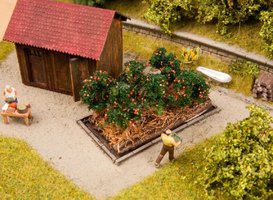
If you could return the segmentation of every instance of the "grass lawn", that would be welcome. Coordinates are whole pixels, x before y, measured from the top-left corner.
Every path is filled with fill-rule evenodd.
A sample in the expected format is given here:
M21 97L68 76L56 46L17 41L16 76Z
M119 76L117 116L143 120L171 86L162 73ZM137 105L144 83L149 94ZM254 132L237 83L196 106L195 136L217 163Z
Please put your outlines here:
M148 9L149 8L149 4L144 0L109 0L105 5L105 7L108 9L116 10L129 17L139 19L144 20L144 15Z
M228 37L222 36L216 33L216 26L213 24L202 24L195 22L188 22L190 23L185 23L184 26L175 26L174 29L178 31L182 31L189 32L218 41L222 42L242 48L250 52L252 52L266 56L268 56L267 52L266 51L263 47L265 44L261 37L260 37L259 33L262 24L260 23L244 24L239 27L240 26L232 26L230 27L231 37Z
M185 22L173 25L171 29L174 31L184 31L189 32L205 37L218 41L224 42L228 44L237 46L245 49L248 51L256 53L267 56L267 52L263 48L264 43L259 34L260 29L262 24L258 23L243 24L240 26L231 26L229 30L230 30L232 37L226 37L219 35L216 31L216 24L202 24L192 21ZM132 18L144 20L144 15L149 7L149 5L146 1L142 0L112 0L106 2L106 8L116 10Z
M78 199L93 199L90 195L83 191L68 180L57 171L50 167L48 163L42 160L38 154L24 142L14 138L0 137L0 199L24 199L28 200L33 199Z
M172 52L176 54L180 58L181 51L182 45L170 42L170 41L134 33L133 32L123 31L123 48L125 54L131 54L135 56L139 60L148 61L155 50L160 47L165 47L168 52ZM252 78L248 77L241 77L237 75L232 75L232 82L228 84L214 84L215 86L218 85L228 88L245 95L251 95ZM202 55L200 59L192 66L194 68L201 65L207 67L224 72L228 72L228 64L214 57L207 55Z
M0 63L4 60L5 60L8 55L14 48L14 47L13 43L2 41L0 43Z
M40 157L37 153L24 142L14 138L0 137L0 199L74 199L95 199L88 194L80 189L51 167L44 161ZM161 200L169 199L176 200L201 200L206 199L204 189L197 181L200 176L205 165L205 149L217 143L218 136L213 138L191 148L182 153L173 164L166 164L152 175L146 178L142 181L124 190L117 195L108 199L117 200L141 199L152 200L156 199ZM228 199L220 196L218 199Z
M218 138L217 136L200 144L192 148L185 151L178 157L177 161L172 164L167 164L165 165L151 176L146 178L142 181L136 184L131 187L124 190L116 196L109 199L114 200L142 199L149 200L164 200L168 199L173 200L202 200L206 199L205 192L202 186L198 182L198 180L203 171L205 164L205 148L209 147L217 143ZM221 195L219 195L218 200L227 199Z

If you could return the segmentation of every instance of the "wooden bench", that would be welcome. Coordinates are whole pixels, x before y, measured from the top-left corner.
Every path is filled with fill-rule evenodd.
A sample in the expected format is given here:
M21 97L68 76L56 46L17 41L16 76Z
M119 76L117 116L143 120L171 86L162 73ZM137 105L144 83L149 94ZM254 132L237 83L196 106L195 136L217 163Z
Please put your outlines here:
M32 118L31 113L31 108L28 108L28 111L26 113L22 114L18 113L18 111L16 110L13 112L11 112L1 111L2 119L3 117L3 122L4 124L8 124L9 123L9 119L7 118L12 117L23 118L24 120L25 125L29 126L30 124L30 119Z

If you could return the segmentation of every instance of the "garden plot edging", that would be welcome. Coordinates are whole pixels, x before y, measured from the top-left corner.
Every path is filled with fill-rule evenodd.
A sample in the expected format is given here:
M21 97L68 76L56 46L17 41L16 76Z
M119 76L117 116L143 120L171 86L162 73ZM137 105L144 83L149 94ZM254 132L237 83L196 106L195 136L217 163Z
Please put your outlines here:
M160 136L152 140L132 151L120 157L116 157L106 146L94 133L93 131L86 127L82 120L86 118L86 117L83 118L76 121L78 125L82 127L83 129L93 140L116 165L120 165L120 163L133 156L137 154L151 146L161 141L161 137ZM221 111L222 110L213 104L212 105L212 110L205 110L192 118L187 120L180 126L174 129L173 130L173 131L178 133L179 132L190 126L195 124L208 117Z

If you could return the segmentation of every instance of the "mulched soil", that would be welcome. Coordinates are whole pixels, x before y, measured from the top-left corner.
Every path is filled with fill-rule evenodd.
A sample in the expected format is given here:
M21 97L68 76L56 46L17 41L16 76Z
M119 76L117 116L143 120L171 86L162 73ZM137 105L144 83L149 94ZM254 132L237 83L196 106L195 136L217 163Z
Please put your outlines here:
M142 120L136 121L127 128L126 129L122 129L114 124L105 124L105 119L99 114L95 113L89 117L89 121L92 125L107 141L109 145L116 153L120 155L131 150L135 149L140 146L146 143L159 136L164 130L169 129L173 129L181 125L212 107L211 100L208 100L204 103L200 104L196 104L182 108L170 108L159 115L152 109L142 111L143 115Z

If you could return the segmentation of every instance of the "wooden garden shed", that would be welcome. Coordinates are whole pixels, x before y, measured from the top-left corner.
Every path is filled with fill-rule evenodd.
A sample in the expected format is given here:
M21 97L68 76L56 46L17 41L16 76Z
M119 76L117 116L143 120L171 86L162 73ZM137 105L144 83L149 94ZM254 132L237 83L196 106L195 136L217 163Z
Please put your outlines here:
M96 70L104 70L114 77L118 76L122 69L123 60L122 39L122 21L126 20L126 17L114 11L69 3L65 3L49 0L18 0L3 39L15 43L17 55L19 63L22 80L24 84L62 93L73 95L75 100L79 100L79 91L82 85L82 81L89 76Z

